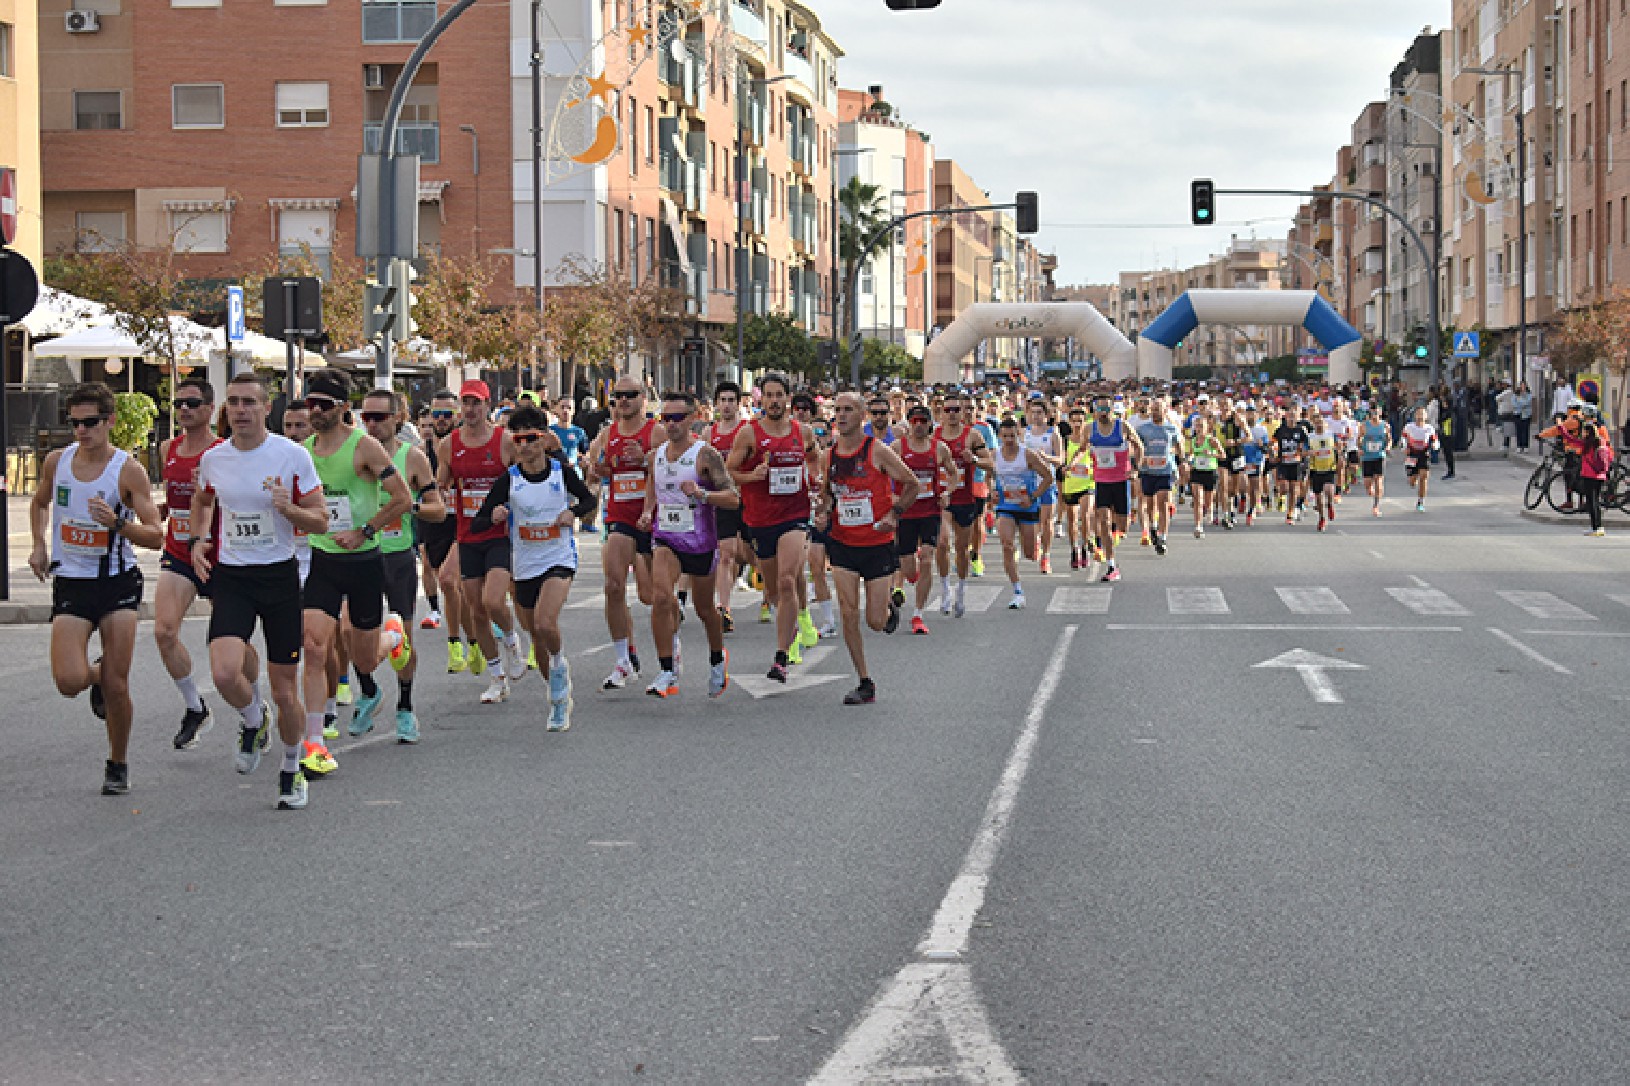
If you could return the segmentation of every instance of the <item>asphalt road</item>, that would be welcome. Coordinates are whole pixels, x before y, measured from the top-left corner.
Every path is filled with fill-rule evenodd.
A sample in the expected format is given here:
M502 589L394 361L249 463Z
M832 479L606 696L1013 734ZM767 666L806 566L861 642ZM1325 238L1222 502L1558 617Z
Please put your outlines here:
M1271 522L1198 541L1175 531L1165 559L1134 546L1111 593L1073 574L1026 578L1030 609L1010 614L999 600L959 621L930 614L931 636L870 640L879 703L860 710L838 704L853 680L841 647L817 650L787 692L757 699L770 629L745 620L730 640L738 682L722 701L708 701L701 633L688 621L684 694L670 701L593 690L610 663L594 571L582 576L565 623L578 688L573 730L545 735L543 685L531 675L508 705L478 706L481 681L428 666L415 688L425 742L409 749L380 736L334 743L340 772L314 785L308 811L276 813L274 765L237 777L226 726L191 753L169 749L179 705L143 629L130 797L100 798L100 725L48 683L44 627L0 627L0 790L0 1082L996 1082L1617 1081L1630 1058L1627 944L1625 669L1630 653L1630 537L1591 538L1514 514L1524 470L1474 461L1418 515L1399 497L1374 521L1355 494L1329 533ZM204 621L191 620L185 636L201 659Z

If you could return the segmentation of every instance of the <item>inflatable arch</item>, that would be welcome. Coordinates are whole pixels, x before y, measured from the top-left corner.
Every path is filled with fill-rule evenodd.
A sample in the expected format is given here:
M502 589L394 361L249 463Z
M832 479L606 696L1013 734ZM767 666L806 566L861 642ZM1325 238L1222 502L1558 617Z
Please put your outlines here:
M1359 381L1361 336L1317 291L1280 291L1211 289L1188 290L1141 332L1137 350L1138 376L1143 379L1171 380L1173 349L1200 324L1302 325L1329 353L1329 383L1340 384Z
M1082 302L1051 303L976 303L968 307L927 346L924 357L924 380L929 383L950 384L972 378L971 366L965 369L963 361L984 339L1002 336L1061 338L1073 336L1102 361L1105 379L1122 380L1134 377L1137 353L1130 342L1092 305Z

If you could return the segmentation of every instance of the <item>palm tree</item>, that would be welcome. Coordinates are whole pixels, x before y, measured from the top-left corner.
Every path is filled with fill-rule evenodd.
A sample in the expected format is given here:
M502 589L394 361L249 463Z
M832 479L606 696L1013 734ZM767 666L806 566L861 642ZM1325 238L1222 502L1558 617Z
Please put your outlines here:
M854 277L861 246L889 222L890 217L884 208L885 193L881 186L862 182L858 177L853 177L839 192L841 216L839 228L839 253L842 264L843 279L837 290L840 309L840 327L846 328L846 337L855 330L846 326L853 305L842 293Z

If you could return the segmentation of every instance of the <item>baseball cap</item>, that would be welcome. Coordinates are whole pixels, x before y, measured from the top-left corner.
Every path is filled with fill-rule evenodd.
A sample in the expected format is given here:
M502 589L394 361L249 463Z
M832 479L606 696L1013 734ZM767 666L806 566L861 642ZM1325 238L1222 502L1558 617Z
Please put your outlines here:
M465 397L472 397L482 400L490 400L490 391L486 383L478 379L468 379L461 385L459 394L461 399Z

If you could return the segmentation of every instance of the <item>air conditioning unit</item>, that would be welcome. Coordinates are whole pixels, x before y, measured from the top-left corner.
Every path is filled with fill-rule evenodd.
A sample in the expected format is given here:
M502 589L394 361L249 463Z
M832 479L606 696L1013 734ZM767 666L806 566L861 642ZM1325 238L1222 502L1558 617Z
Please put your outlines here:
M1420 228L1420 232L1423 236L1434 233L1436 225L1433 219L1428 218L1421 221Z
M383 89L385 85L385 79L384 66L379 64L365 64L364 69L364 83L365 89Z
M70 34L93 33L98 32L100 28L98 12L93 10L76 10L68 10L65 14L65 30Z

